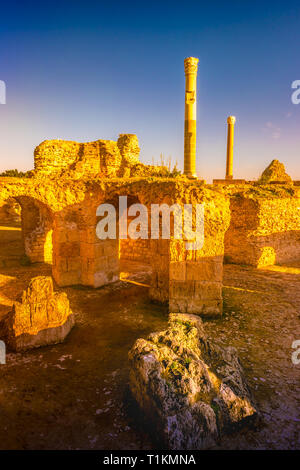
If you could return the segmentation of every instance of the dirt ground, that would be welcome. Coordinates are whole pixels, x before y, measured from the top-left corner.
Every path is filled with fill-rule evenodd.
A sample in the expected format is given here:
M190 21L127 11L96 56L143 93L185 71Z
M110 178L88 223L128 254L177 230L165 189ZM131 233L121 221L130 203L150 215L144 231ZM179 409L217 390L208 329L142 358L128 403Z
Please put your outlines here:
M6 365L0 365L0 449L154 449L159 447L139 413L128 391L128 371L127 354L136 339L166 326L168 315L167 307L149 303L146 285L149 281L149 267L123 262L122 281L99 289L76 287L65 288L76 317L76 324L65 343L16 354L8 353ZM278 267L262 270L226 264L224 271L224 315L218 319L205 319L206 332L219 344L236 346L262 418L257 429L245 429L222 440L217 449L300 449L300 365L294 365L291 358L293 341L300 340L300 263L292 266ZM19 262L22 252L21 233L18 227L0 227L0 317L6 313L33 276L51 273L51 266L42 264L23 266Z

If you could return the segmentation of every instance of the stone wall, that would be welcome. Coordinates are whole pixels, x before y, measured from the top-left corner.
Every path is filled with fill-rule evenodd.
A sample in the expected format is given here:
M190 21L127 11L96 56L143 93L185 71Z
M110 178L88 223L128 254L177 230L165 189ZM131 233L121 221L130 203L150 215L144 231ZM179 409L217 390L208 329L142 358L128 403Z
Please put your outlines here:
M204 214L204 237L203 246L196 250L187 250L185 245L188 240L188 236L183 240L171 240L170 247L170 280L169 307L171 312L191 313L205 315L213 315L222 313L222 292L223 270L224 242L224 236L229 226L230 221L229 200L225 199L223 195L216 193L212 199L210 193L205 191L201 194L198 194L196 199L194 194L193 202L203 203L205 211Z
M279 195L260 196L259 194L249 197L249 195L243 195L233 196L230 203L231 213L231 222L230 227L225 236L225 258L227 262L252 265L258 267L300 260L300 195L296 194L292 197L286 189L283 194Z
M115 179L95 178L91 180L52 179L45 180L45 185L40 179L32 178L26 181L7 180L0 182L0 193L7 197L13 194L19 200L27 215L23 223L23 229L26 240L37 241L37 234L44 236L51 224L53 245L53 275L59 286L79 284L97 287L116 281L119 277L119 240L99 240L96 234L97 219L96 210L100 203L111 202L118 204L119 195L127 195L131 202L139 202L150 208L150 204L166 204L205 203L207 208L206 242L204 248L192 256L178 240L145 240L149 247L148 257L151 261L152 273L152 282L149 294L152 299L170 303L171 310L184 311L188 310L197 313L222 313L221 275L217 268L208 269L206 265L216 266L222 270L224 233L229 223L229 200L217 190L206 187L201 183L183 180L155 178ZM138 248L141 241L131 240L126 245ZM185 274L181 275L176 274L181 268ZM179 263L177 268L169 263ZM199 266L199 275L196 273ZM33 250L31 245L31 257Z
M151 253L150 240L142 239L133 240L129 238L120 240L120 258L126 260L137 261L142 263L149 264L151 260Z
M17 224L21 222L21 208L20 206L15 199L11 198L7 200L2 202L0 206L0 224L13 224L13 225Z
M249 186L242 191L238 188L224 189L219 187L205 185L199 181L170 178L93 178L83 179L51 178L46 180L11 178L0 179L0 203L13 196L23 208L23 229L27 251L33 260L46 261L47 245L53 249L53 275L59 286L80 284L96 288L119 279L119 269L120 250L118 237L114 240L99 240L96 234L97 221L96 210L99 204L106 202L118 204L118 197L126 194L131 201L137 201L150 208L151 204L197 204L205 204L204 245L195 251L187 250L185 243L190 240L189 233L183 240L176 240L173 232L170 239L130 240L123 245L123 256L134 257L134 246L138 253L142 243L148 254L152 269L152 279L149 295L152 299L162 302L169 302L170 311L206 315L222 313L222 271L225 237L225 253L229 261L244 264L262 265L299 259L299 227L300 188L270 186L262 187Z
M25 252L31 262L43 262L52 264L52 243L53 221L51 212L47 206L37 201L25 196L23 196L17 199L21 207L21 220L22 234Z
M130 238L130 236L127 231L127 239L120 239L119 252L120 250L120 259L134 261L149 264L151 259L151 249L150 240L151 236L150 229L150 217L148 220L148 239L139 238L135 239ZM140 203L138 199L129 198L129 202L128 207L132 204ZM128 226L135 217L129 216L127 210L127 216Z
M70 308L68 299L66 293L53 292L53 282L51 277L39 276L32 279L31 280L27 289L23 292L21 302L15 302L12 311L7 314L0 322L0 337L4 338L9 348L15 351L21 351L49 344L55 344L63 341L74 325L74 316Z
M117 176L124 171L124 167L139 163L139 153L140 151L137 136L130 134L121 134L117 142L109 140L98 140L93 142L81 143L71 141L57 140L47 140L41 143L34 151L34 166L36 175L49 175L62 174L62 170L67 175L77 176L102 174L106 176Z

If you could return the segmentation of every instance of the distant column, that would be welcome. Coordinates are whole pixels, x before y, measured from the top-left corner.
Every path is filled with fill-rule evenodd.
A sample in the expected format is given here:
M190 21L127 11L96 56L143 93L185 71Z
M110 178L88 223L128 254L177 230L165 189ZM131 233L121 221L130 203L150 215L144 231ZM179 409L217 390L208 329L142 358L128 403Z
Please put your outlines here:
M226 179L233 179L233 158L234 136L234 127L236 120L237 119L233 116L229 116L227 120L228 126L227 150L227 154L226 175Z
M197 177L196 172L196 90L197 80L198 58L190 57L184 60L186 82L185 97L185 121L184 144L184 174L191 178Z

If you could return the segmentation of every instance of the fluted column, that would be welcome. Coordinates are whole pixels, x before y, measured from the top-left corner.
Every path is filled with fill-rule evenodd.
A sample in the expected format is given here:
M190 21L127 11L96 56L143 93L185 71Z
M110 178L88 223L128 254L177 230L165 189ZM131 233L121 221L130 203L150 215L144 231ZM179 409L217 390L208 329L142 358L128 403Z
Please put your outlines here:
M227 150L227 154L226 173L226 179L233 179L233 159L234 137L234 127L236 120L237 119L233 116L229 116L227 120L228 126Z
M199 59L193 57L189 57L184 60L186 82L185 95L185 121L184 144L184 174L190 177L197 177L196 172L196 95L197 75L198 63Z

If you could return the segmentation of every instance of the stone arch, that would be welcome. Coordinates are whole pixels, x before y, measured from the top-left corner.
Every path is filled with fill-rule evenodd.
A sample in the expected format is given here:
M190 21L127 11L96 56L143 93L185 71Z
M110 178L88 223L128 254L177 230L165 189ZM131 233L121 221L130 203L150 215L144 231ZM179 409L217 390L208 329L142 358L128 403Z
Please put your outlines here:
M53 227L53 214L50 208L45 204L33 197L29 196L17 196L13 198L21 205L21 220L22 234L25 252L31 262L44 262L52 265L52 257L53 245L52 241Z
M118 229L119 213L119 195L128 195L128 208L131 204L143 202L137 193L128 194L122 191L99 193L96 199L87 199L81 204L66 208L55 215L53 243L54 247L53 275L57 283L62 286L80 284L97 288L119 280L120 268L120 259L122 255L122 244L119 239ZM156 300L161 300L162 295L153 295L157 290L157 285L162 283L162 278L167 286L169 267L167 257L164 266L164 273L157 276L156 269L162 264L157 261L162 259L162 245L166 245L165 240L161 244L159 240L147 240L147 245L142 243L138 240L124 240L123 251L126 243L136 244L136 251L140 250L142 245L154 272L152 276L152 284L149 295ZM111 204L116 208L117 236L115 240L109 239L101 240L97 237L96 228L100 218L96 216L97 207L103 203ZM134 257L129 252L129 258L134 259ZM150 254L146 253L148 249Z
M10 197L4 201L1 201L0 206L0 222L3 223L12 223L16 224L21 222L21 208L18 202L12 197Z
M8 267L16 265L18 266L20 262L24 257L24 245L22 240L21 221L21 205L12 197L0 201L0 267Z

